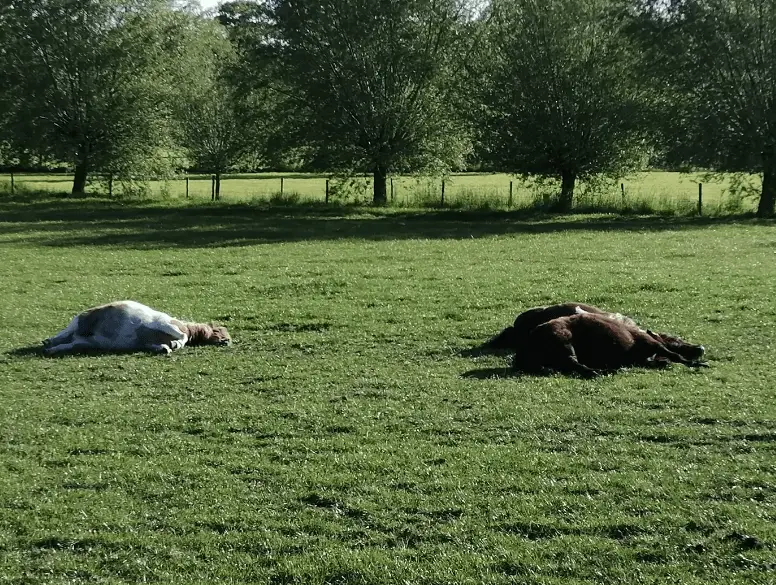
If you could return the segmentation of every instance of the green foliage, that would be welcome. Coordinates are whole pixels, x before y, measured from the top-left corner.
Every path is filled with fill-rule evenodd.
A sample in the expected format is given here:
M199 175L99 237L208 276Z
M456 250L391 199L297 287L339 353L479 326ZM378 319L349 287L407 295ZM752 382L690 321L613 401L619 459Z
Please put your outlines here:
M772 215L776 206L776 60L776 5L770 0L688 0L680 2L644 2L634 14L634 38L640 40L646 69L651 74L661 100L652 122L663 131L667 159L674 163L695 165L719 171L761 174L763 179L758 210L759 215Z
M267 60L273 65L283 97L278 106L279 125L274 146L279 149L304 147L304 159L311 168L349 172L374 173L374 200L385 203L385 180L389 173L408 171L442 172L460 166L469 147L469 136L455 111L453 96L462 66L461 45L466 43L463 28L463 6L456 0L402 0L391 2L372 0L352 0L323 2L275 0L269 3L275 38L264 45Z
M270 205L287 206L299 205L302 201L302 197L300 193L295 191L287 191L281 192L279 191L272 194L269 199Z
M232 53L225 65L219 62L219 76L229 89L232 108L240 123L240 132L247 142L242 156L236 166L249 171L265 167L281 170L297 170L304 165L304 145L283 142L282 148L273 137L284 134L280 127L287 128L286 111L281 107L290 90L283 82L277 70L277 65L272 48L277 39L273 21L266 4L257 2L240 0L221 4L216 18L225 30L232 47Z
M521 0L513 2L493 2L487 26L486 42L474 72L483 108L473 112L479 124L482 159L499 169L516 173L561 178L563 182L558 206L570 210L575 179L588 179L597 175L617 178L644 165L645 137L642 128L643 99L633 74L634 57L621 30L622 22L616 10L617 3L606 0Z
M284 583L613 584L766 585L773 582L776 539L776 405L773 400L773 364L776 360L773 222L631 219L596 216L523 219L518 215L433 210L426 213L356 208L296 210L240 205L140 205L99 200L39 198L1 203L0 321L7 325L0 340L0 579L12 583ZM504 327L525 307L573 298L624 312L645 325L706 344L710 369L633 370L591 381L557 377L507 377L505 358L458 355ZM168 358L138 354L42 358L33 347L85 307L129 296L179 317L227 324L236 342L231 348L186 348Z
M158 149L172 149L170 119L171 103L182 90L174 83L185 47L183 32L188 22L185 13L172 10L168 1L159 0L43 0L19 0L0 14L0 33L5 44L0 60L5 73L5 101L9 106L13 140L18 146L68 162L76 169L73 192L83 192L89 173L99 171L125 176L151 174L150 164L159 166L159 160L151 161Z
M225 2L219 5L216 19L227 31L231 41L240 52L247 53L257 50L262 42L268 40L272 25L266 6L262 3L251 0L237 0L230 2Z
M367 178L362 176L354 176L346 174L340 174L332 177L329 186L329 199L334 202L347 204L354 203L360 204L365 203L369 200L369 182Z
M220 199L220 182L222 173L238 168L259 149L260 133L257 114L255 94L241 91L237 79L238 56L235 47L226 36L224 28L216 22L208 22L191 19L190 41L186 43L188 57L185 64L188 69L183 78L190 83L187 91L178 101L175 113L177 124L177 141L187 153L188 166L216 175L215 197Z
M0 167L6 167L11 166L15 158L10 145L8 142L3 141L3 137L8 135L8 131L3 131L3 122L5 122L5 117L0 123Z
M182 143L187 151L191 166L202 171L210 171L220 175L234 166L251 143L249 137L243 133L244 128L241 124L234 107L234 98L230 88L214 79L212 85L190 100L182 116Z

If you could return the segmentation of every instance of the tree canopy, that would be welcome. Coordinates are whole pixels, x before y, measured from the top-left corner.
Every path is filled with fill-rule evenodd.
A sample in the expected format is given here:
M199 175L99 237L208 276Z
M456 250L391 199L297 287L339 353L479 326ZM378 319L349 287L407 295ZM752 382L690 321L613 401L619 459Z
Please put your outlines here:
M268 45L283 96L277 144L281 147L302 147L311 166L322 169L370 172L374 178L374 202L386 202L386 176L392 172L409 171L442 172L461 165L470 140L450 95L456 91L456 76L461 72L460 49L465 43L463 25L466 6L457 0L315 0L272 0L268 3L275 33L274 42Z
M758 209L759 216L773 215L776 202L776 4L771 0L698 0L666 1L646 0L636 10L636 37L640 40L648 71L662 95L662 109L652 118L662 132L668 158L674 161L722 171L758 173L762 175L762 189Z
M163 152L173 146L170 137L170 103L180 89L175 84L188 23L185 13L171 10L170 3L162 0L14 0L13 5L4 10L0 19L0 34L3 40L2 65L8 87L4 100L8 113L7 124L17 145L71 163L75 170L73 193L83 193L89 173L99 171L121 174L132 172L163 159Z
M110 173L119 177L169 172L175 166L186 165L217 174L236 168L298 168L346 174L367 173L374 179L374 203L386 202L386 179L390 173L440 174L470 167L560 179L557 210L570 210L578 180L619 177L646 164L647 154L657 150L667 162L725 172L758 173L763 178L758 213L772 216L776 202L776 3L769 0L233 0L210 12L183 0L13 0L0 3L0 162L50 159L74 168L73 193L82 192L91 173Z
M643 97L633 75L634 59L621 32L623 24L615 3L605 0L496 0L492 5L488 28L487 46L475 71L480 82L479 141L482 158L500 170L529 175L552 176L561 178L561 192L556 206L562 210L571 209L575 180L596 175L620 176L640 163L643 147L642 115Z
M260 132L253 94L241 92L237 70L239 64L235 46L229 40L222 26L215 21L198 23L196 32L187 44L192 71L182 74L188 90L181 94L175 104L175 137L187 156L189 165L215 175L215 200L220 198L221 174L244 163L243 157L259 149Z

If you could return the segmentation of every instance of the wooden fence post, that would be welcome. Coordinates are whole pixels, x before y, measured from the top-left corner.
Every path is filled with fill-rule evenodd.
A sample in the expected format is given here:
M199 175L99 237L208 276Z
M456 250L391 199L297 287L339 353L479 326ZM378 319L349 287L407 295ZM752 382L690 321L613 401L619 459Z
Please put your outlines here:
M624 183L621 183L621 190L622 202L623 208L625 205L625 196L624 187Z
M14 195L15 188L14 185L14 174L12 170L10 173L10 194L13 195Z
M393 204L394 201L394 186L393 179L391 176L390 181L390 199Z
M702 183L698 183L698 215L702 217Z
M511 208L513 203L513 181L510 181L509 184L508 208Z
M280 192L282 198L284 191L284 179L282 176L280 179Z
M113 192L113 173L109 173L108 180L109 199L110 198L112 198Z
M186 176L185 181L185 195L188 200L189 197L189 178L190 177Z
M445 202L445 181L443 178L442 182L441 201L441 206L444 206Z
M328 204L329 202L329 191L330 193L329 186L329 179L326 179L325 196L325 203Z

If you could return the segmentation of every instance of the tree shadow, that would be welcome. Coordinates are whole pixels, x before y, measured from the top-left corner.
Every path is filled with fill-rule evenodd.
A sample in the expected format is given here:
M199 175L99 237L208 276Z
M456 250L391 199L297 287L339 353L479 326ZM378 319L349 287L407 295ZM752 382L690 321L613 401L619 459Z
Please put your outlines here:
M669 231L706 228L711 225L738 223L774 225L774 220L755 220L748 216L718 218L591 215L552 216L530 210L510 211L479 211L442 209L413 211L340 205L295 207L252 204L204 204L163 206L158 204L137 203L125 204L102 199L68 199L39 196L23 202L0 199L0 221L3 231L39 245L58 246L66 245L119 246L141 249L171 247L188 248L240 246L268 243L360 239L373 241L411 239L469 239L500 235L548 233L568 231Z

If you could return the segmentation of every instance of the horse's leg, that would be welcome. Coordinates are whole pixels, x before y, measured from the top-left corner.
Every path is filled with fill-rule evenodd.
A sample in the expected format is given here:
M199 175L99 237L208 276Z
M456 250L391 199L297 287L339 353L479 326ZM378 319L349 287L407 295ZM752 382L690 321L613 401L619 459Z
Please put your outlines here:
M563 346L564 352L557 356L557 369L560 371L575 374L587 378L592 378L601 375L600 372L583 364L579 361L574 348L569 342Z
M149 337L157 336L158 337L163 336L169 339L168 345L174 349L182 348L188 341L188 334L180 329L172 323L167 321L155 321L152 326L145 325L144 328L148 330Z
M709 367L705 362L687 360L684 356L683 356L667 348L661 343L655 341L656 346L655 358L664 358L677 363L680 363L688 367Z
M182 348L188 340L188 336L183 332L172 324L163 322L155 322L152 326L144 325L137 328L137 344L140 349L147 349L156 353L169 353L174 350Z
M44 353L47 355L56 355L66 353L76 352L91 349L99 349L99 346L95 345L90 339L75 337L72 342L62 343L55 345L50 345L44 348Z
M65 328L53 336L46 339L42 342L45 347L60 345L71 341L77 329L78 321L78 316L75 316Z
M165 344L151 344L142 348L152 352L160 354L167 355L171 354L173 350L169 345Z

